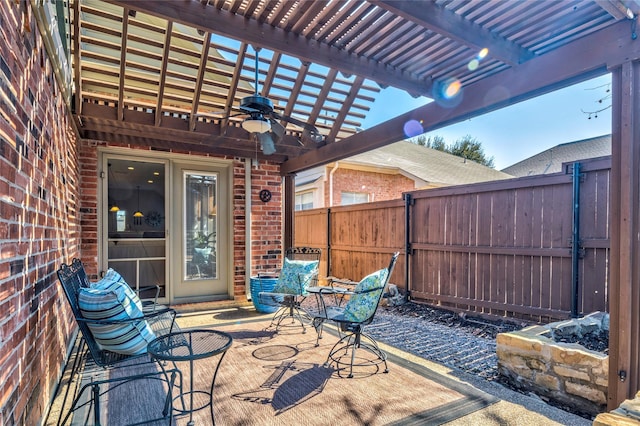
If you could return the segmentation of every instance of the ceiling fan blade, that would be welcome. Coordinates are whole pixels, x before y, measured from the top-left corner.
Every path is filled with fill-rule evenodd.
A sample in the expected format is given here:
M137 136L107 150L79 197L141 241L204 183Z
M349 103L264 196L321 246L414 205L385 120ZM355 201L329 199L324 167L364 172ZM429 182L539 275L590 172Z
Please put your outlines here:
M282 116L274 112L272 114L276 120L277 119L283 120L298 126L303 129L303 137L304 137L316 143L319 143L323 141L324 137L318 130L314 125L307 123L295 118L287 116Z
M276 120L272 117L269 117L269 121L271 122L271 131L274 135L275 136L274 140L277 142L281 140L285 132L285 128Z
M324 139L324 137L318 130L315 126L307 124L304 129L303 132L303 137L307 138L314 142L315 143L321 143Z
M241 106L240 109L242 112L238 114L264 114L262 113L264 112L259 109L254 108L246 106Z
M274 140L270 131L266 133L255 133L260 143L262 151L264 155L270 155L276 152Z

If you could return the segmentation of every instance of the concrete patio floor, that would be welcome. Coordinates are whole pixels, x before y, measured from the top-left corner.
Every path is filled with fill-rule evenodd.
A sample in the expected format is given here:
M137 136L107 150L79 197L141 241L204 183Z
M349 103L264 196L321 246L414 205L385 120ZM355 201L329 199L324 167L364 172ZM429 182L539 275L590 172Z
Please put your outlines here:
M442 379L441 383L459 384L463 388L482 396L492 402L472 409L462 410L458 413L453 413L444 421L424 421L417 417L408 416L402 420L386 423L373 419L372 424L433 424L468 425L592 425L591 421L551 406L535 396L530 396L515 392L495 382L485 380L469 374L429 361L387 345L381 344L382 349L390 355L397 365L409 364L416 365L430 372L429 374ZM251 304L235 304L231 305L227 302L216 302L174 306L178 313L178 324L182 329L203 328L212 328L224 331L238 328L250 324L267 324L272 314L259 314ZM53 405L49 418L45 424L50 425L56 424L60 403ZM283 416L273 416L267 424L287 424ZM232 423L216 417L217 424L252 424L235 419ZM315 330L310 326L306 334L305 339L315 338ZM373 386L372 382L368 383L364 379L359 382L359 386ZM352 419L345 424L364 424ZM229 404L240 404L236 401L229 401ZM428 393L430 389L426 388L421 390ZM354 379L335 379L348 381ZM83 424L74 420L74 424ZM176 422L181 425L181 418ZM216 404L221 406L227 402ZM327 331L331 332L328 326Z
M499 399L497 403L445 424L457 426L480 425L560 425L582 426L591 425L591 421L554 407L546 403L536 396L525 395L511 390L495 382L488 381L463 372L453 370L442 365L429 361L387 345L380 344L384 351L425 367L437 373L470 385ZM193 328L209 326L230 321L261 317L269 319L272 314L260 314L250 305L227 308L218 308L213 304L184 305L175 307L179 313L179 323L182 328ZM220 316L220 312L227 312L225 316Z

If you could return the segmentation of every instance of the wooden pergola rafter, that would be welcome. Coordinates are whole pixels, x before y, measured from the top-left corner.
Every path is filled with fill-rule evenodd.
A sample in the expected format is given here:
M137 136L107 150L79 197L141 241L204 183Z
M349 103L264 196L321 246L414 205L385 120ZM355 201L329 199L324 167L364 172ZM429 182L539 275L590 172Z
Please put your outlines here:
M253 55L247 46L261 48L261 78L260 94L274 102L277 112L316 126L324 136L322 143L301 143L302 129L287 122L284 137L276 143L276 153L260 157L279 164L285 180L285 229L292 227L293 178L298 171L332 162L404 139L404 122L415 119L430 131L609 72L613 77L613 193L633 196L631 203L620 197L612 200L612 297L611 318L610 407L615 406L640 388L640 352L632 342L640 340L640 271L640 247L632 237L640 227L640 203L633 194L640 194L639 130L638 73L640 50L636 27L640 0L594 0L519 2L429 0L425 1L391 0L292 1L288 0L72 0L73 109L80 137L184 151L254 158L257 141L240 126L244 116L235 114L241 99L255 92ZM391 106L386 121L364 130L362 124L378 94L388 86L436 101L399 115ZM461 101L453 106L442 101L437 90L450 78L460 85Z

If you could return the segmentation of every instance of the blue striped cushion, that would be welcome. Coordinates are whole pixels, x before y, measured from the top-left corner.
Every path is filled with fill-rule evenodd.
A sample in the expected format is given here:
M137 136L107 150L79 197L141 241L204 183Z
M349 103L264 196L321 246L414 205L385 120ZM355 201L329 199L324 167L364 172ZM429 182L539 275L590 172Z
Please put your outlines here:
M135 303L137 307L141 310L143 309L142 303L137 294L128 284L122 276L118 272L111 268L109 268L106 272L102 279L94 283L91 283L91 288L105 290L110 290L115 287L120 286L118 285L123 284L126 286L121 290L126 293L127 297L131 299Z
M101 320L123 320L143 317L142 308L138 297L124 280L120 281L113 281L105 278L96 283L92 284L91 288L82 288L79 293L78 298L79 307L82 314L86 319ZM145 320L122 324L88 324L95 339L103 349L122 354L136 355L146 353L147 344L156 337Z

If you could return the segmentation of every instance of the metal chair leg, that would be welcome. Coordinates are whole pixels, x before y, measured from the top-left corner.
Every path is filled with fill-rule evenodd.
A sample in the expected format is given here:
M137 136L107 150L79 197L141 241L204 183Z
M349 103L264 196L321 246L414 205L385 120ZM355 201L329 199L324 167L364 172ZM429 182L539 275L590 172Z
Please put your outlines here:
M99 426L100 426L100 405L99 400L100 392L100 388L99 384L93 384L92 389L94 408L94 425Z

